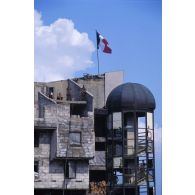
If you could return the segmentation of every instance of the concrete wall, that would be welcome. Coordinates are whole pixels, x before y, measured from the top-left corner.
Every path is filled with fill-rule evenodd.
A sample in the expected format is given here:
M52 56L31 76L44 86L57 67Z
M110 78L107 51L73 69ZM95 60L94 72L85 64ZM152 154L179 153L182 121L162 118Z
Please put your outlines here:
M34 186L36 188L62 188L62 187L64 180L64 176L63 172L61 173L50 173L49 167L50 163L49 156L50 158L50 147L51 147L50 143L51 137L51 133L45 131L44 133L43 130L40 134L39 141L39 147L35 147L34 150L34 157L37 162L38 160L39 167L39 171L38 177L35 181ZM57 162L59 163L55 165L56 167L57 168L64 165L61 164L61 162Z
M104 81L104 76L99 77L95 76L94 77L84 78L80 78L75 80L79 85L81 88L84 85L87 91L88 91L93 95L94 99L94 108L102 108L105 104L104 98L105 100L104 92L105 88Z
M42 93L38 92L38 99L39 113L38 117L40 118L44 118L45 116L44 117L45 113L45 105L52 105L54 104L55 106L56 102L49 98L45 95Z
M66 100L67 89L68 85L68 81L66 80L60 80L62 81L57 81L45 83L39 82L35 82L34 87L34 100L36 104L38 101L38 92L44 93L46 95L47 90L45 89L48 87L53 87L54 89L54 99L57 99L57 94L60 93L61 93L61 94L63 98L63 100Z
M36 161L39 161L39 173L38 177L35 181L35 189L48 188L55 188L60 189L64 188L71 189L88 189L89 181L89 165L88 160L82 161L75 158L77 163L76 170L76 178L72 179L66 179L66 182L64 182L64 167L65 158L50 160L51 156L51 152L54 146L52 140L53 136L57 130L45 130L43 129L41 130L35 129L40 132L39 143L39 147L34 147L34 157ZM90 147L87 147L88 144L91 145L92 140L86 140L85 137L88 138L90 137L87 134L82 136L84 142L80 148L69 148L68 153L69 157L71 152L72 159L81 155L82 154L82 158L87 157L93 154L94 156L94 151L90 151ZM57 142L58 152L60 152L63 148L60 143ZM59 141L63 141L61 134L57 134ZM87 126L85 123L83 126ZM76 153L76 149L78 150ZM85 149L86 146L86 151Z
M50 141L52 148L51 146L50 153L50 159L51 161L55 159L57 155L57 131L56 133L57 129L56 131L57 127L55 130L54 129L51 135L51 143Z
M105 166L105 151L95 151L95 158L89 161L89 164L92 166Z
M46 94L46 87L54 87L54 99L57 99L57 95L60 91L64 100L66 100L66 90L68 86L68 80L45 83L35 83L35 99L34 114L35 118L34 123L36 131L40 131L40 143L39 147L34 149L35 154L34 158L39 161L39 173L38 178L35 179L35 189L60 189L64 188L71 189L88 189L89 185L89 159L91 165L103 166L105 163L105 152L95 152L94 114L93 109L96 108L101 108L105 106L106 99L111 90L123 82L123 74L120 70L119 72L107 73L86 78L79 78L74 81L82 88L84 84L90 98L87 103L93 103L93 106L89 109L87 109L88 113L87 117L81 117L78 115L74 115L70 116L70 102L63 102L63 104L56 104L43 95L41 97L41 105L39 103L38 92ZM76 178L72 179L64 179L64 163L66 158L76 161ZM69 134L72 132L81 132L81 144L76 146L70 145ZM40 107L44 107L44 115L40 119Z
M38 83L36 83L38 82L34 83L34 103L37 104L38 102L38 92L44 93L45 87L45 83L40 83L42 82Z
M77 158L93 158L95 154L94 152L95 144L95 138L93 116L85 117L81 117L74 115L73 114L70 118L70 109L69 105L67 105L49 104L51 105L45 105L44 108L45 112L44 119L42 120L38 120L40 119L35 120L35 127L38 128L43 127L48 128L52 126L56 127L56 131L53 133L52 142L53 145L56 146L57 152L56 150L56 158L74 157ZM71 132L80 132L81 134L81 146L77 147L70 146L69 139L69 133ZM55 151L52 151L52 154L54 154L55 154ZM52 155L52 158L54 158L54 156Z
M93 158L95 154L95 139L93 123L93 112L89 112L88 117L70 116L70 103L60 104L56 104L47 100L49 99L42 94L41 99L42 104L41 105L44 109L44 114L43 118L39 118L39 113L40 105L38 101L35 105L35 121L34 119L35 131L40 132L39 142L40 141L39 147L34 147L34 156L35 160L39 162L39 172L38 177L35 178L35 189L60 189L64 188L71 189L88 189L89 185L89 159ZM71 158L72 160L76 160L77 164L76 169L76 178L72 179L64 179L64 162L66 158ZM76 147L69 144L69 132L81 132L81 145Z
M88 111L93 112L93 95L91 94L87 91L86 91L84 100L81 99L81 93L82 87L78 85L75 81L71 80L68 80L68 83L71 90L70 91L71 96L73 101L86 101L87 103L87 104L84 108L85 112Z
M89 187L89 167L88 162L77 161L76 170L76 178L74 179L67 179L65 185L66 183L67 189L88 189Z
M72 179L65 179L64 176L64 168L65 164L63 160L51 161L48 159L50 148L50 144L41 144L40 147L39 152L41 149L42 153L40 154L35 155L35 160L39 160L39 175L34 184L35 189L45 189L43 188L49 189L47 188L54 189L64 189L62 188L69 189L88 189L89 185L89 167L87 162L79 161L77 161L76 172L76 178ZM44 137L46 138L47 135L45 133ZM37 152L36 150L35 153Z
M93 126L93 118L89 117L84 117L72 116L67 124L67 122L66 122L62 124L59 124L57 131L57 157L62 158L66 157L73 158L71 157L80 158L93 158L95 154L95 138ZM71 146L69 142L69 132L81 132L81 145L79 146Z
M123 71L117 71L115 72L110 72L100 75L94 75L86 77L78 78L75 79L75 80L80 86L81 87L84 85L89 92L94 96L94 108L101 108L105 106L106 100L109 94L114 88L123 83Z
M77 78L73 79L81 88L84 85L88 92L89 92L93 95L94 99L94 108L100 108L104 107L107 98L112 89L119 85L123 83L123 71L117 71L113 72L108 72L104 74L100 75L92 75L85 77ZM37 96L37 92L40 91L46 93L46 87L54 87L54 99L57 99L57 94L60 92L62 94L63 100L66 100L67 89L68 85L68 80L60 80L62 81L57 81L45 83L35 83L35 101L36 103L38 98Z
M108 96L112 90L113 89L119 85L123 83L123 71L118 71L114 72L109 72L105 73L105 99L106 101Z
M68 84L67 80L60 80L62 81L58 81L50 82L46 83L46 86L49 87L54 87L54 99L57 99L57 94L60 92L63 98L63 100L66 100L66 97Z

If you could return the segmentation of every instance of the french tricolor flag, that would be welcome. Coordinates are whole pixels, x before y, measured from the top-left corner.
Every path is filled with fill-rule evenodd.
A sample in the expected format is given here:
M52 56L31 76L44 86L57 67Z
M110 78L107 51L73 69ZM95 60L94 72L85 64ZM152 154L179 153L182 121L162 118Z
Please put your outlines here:
M97 48L98 50L100 46L102 50L104 53L112 53L112 49L108 46L108 42L105 37L104 37L99 33L96 31L97 43Z

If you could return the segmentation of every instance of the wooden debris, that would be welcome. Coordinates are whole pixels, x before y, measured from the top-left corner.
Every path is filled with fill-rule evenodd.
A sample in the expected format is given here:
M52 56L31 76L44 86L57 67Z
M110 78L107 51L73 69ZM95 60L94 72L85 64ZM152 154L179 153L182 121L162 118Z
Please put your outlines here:
M90 182L90 193L96 195L102 195L106 194L106 181L102 180L104 181L96 182Z

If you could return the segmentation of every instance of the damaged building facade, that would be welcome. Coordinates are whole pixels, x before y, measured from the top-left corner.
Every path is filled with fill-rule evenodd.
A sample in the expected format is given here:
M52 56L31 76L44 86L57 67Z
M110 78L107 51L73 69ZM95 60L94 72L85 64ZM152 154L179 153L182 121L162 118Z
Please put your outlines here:
M134 195L143 194L151 195L155 194L155 177L153 112L155 108L155 101L150 91L142 85L129 83L123 85L123 71L119 71L96 75L85 75L79 78L50 82L35 82L34 96L34 174L34 195L66 195L109 194L130 194Z

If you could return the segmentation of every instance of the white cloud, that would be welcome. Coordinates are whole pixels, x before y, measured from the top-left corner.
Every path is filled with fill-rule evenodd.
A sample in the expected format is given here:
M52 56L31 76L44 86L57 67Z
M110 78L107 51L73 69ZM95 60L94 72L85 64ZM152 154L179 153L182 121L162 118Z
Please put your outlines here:
M162 127L161 127L156 124L155 125L155 142L158 147L161 148L162 140Z
M35 30L34 36L35 40L35 49L34 53L35 57L35 81L46 81L59 80L67 78L73 77L75 72L78 71L84 70L89 67L93 66L93 62L91 60L92 53L96 50L92 42L88 37L88 33L81 33L75 29L74 24L71 20L67 19L58 19L53 23L47 26L43 24L40 13L35 10L35 23L34 21L35 26L34 30Z

